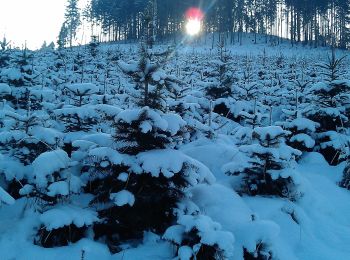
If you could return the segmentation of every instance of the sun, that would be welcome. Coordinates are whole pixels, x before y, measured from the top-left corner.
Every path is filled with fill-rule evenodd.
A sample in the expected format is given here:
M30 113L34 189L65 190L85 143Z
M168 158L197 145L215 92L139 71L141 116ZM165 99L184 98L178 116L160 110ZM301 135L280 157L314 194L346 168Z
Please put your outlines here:
M201 21L198 19L189 19L186 24L186 31L188 35L193 36L198 35L200 33L201 29Z

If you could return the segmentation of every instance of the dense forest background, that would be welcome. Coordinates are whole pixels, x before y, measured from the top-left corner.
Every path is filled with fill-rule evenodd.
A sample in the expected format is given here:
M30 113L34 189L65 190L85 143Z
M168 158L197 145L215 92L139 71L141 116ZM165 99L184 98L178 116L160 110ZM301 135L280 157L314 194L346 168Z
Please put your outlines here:
M240 42L242 34L246 32L260 34L268 36L277 36L290 39L293 44L301 42L315 47L329 45L341 48L348 48L350 44L350 0L344 0L150 0L92 0L83 12L82 18L91 24L93 33L101 39L109 41L124 40L137 40L145 34L145 15L151 14L158 41L173 38L183 32L186 9L194 6L201 8L205 13L203 34L215 32L224 33L231 43ZM78 0L69 0L71 5Z

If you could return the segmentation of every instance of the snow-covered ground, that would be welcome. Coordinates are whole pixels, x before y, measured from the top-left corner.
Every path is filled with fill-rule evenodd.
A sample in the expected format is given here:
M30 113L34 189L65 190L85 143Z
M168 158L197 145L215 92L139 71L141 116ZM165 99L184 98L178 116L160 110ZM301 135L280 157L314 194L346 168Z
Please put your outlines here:
M102 44L95 58L87 47L79 47L59 53L47 49L32 53L33 57L24 57L21 51L12 51L7 65L0 70L0 143L0 259L100 259L172 259L178 255L182 260L196 248L181 245L180 233L188 232L195 228L199 231L202 244L216 246L225 252L224 258L236 260L247 258L246 252L257 259L346 260L350 258L350 191L339 187L346 161L331 166L318 151L329 146L342 151L349 139L349 128L317 132L321 125L303 117L313 115L310 111L317 111L315 88L321 88L320 82L327 82L327 78L318 65L328 60L329 50L325 48L312 49L301 46L291 47L288 42L278 45L265 42L265 36L258 36L258 44L252 43L255 35L247 35L242 44L228 45L220 49L216 38L212 48L212 35L198 42L176 43L163 66L151 75L150 86L151 91L161 85L166 87L159 92L165 98L159 99L160 109L140 108L138 102L143 99L140 87L147 77L138 70L139 46L135 44ZM164 234L144 230L143 240L128 240L118 245L121 251L112 253L103 238L96 239L92 226L101 222L101 209L108 206L133 208L138 199L138 193L128 190L129 179L145 173L155 178L163 177L167 180L182 174L187 185L184 189L184 198L178 205L178 219ZM295 193L291 196L263 195L251 196L242 190L242 175L236 173L260 163L256 156L268 151L281 167L270 173L273 179L292 180ZM47 248L38 245L38 235L43 229L48 239L52 230L73 226L85 229L83 238L66 246ZM124 184L116 191L112 186L107 197L108 203L96 206L92 203L101 198L88 188L95 181L105 179L113 165L123 168L112 185ZM128 142L124 140L125 128L137 125L139 133L151 135L152 141L144 151L135 145L139 139ZM338 108L319 109L345 121L350 109L345 106ZM224 82L229 73L229 93L213 97L210 91ZM344 59L340 80L349 80L348 58ZM286 145L286 140L303 148L302 153ZM277 140L272 147L265 147L263 142L271 138ZM322 134L331 136L327 142L317 144ZM218 74L223 65L228 66L224 73ZM166 50L164 45L156 46L155 50ZM339 58L348 52L338 51ZM86 169L93 168L97 177ZM158 144L159 139L167 145ZM343 99L349 96L346 90ZM267 254L264 259L259 253ZM350 84L344 83L345 90ZM228 61L222 58L229 55Z

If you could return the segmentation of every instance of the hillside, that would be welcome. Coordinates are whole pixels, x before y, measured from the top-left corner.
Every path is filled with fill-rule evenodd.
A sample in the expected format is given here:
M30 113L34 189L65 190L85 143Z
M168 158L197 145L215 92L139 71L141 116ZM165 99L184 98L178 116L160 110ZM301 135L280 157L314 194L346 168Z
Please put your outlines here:
M209 37L196 42L185 41L173 46L156 45L152 50L141 44L99 44L94 42L89 45L58 50L48 48L33 52L26 50L0 49L0 170L0 259L195 259L334 259L345 260L350 258L350 208L349 173L345 174L349 156L350 130L350 81L349 59L346 51L332 52L325 48L291 47L290 43L275 45L265 43L265 36L258 36L257 44L251 43L255 35L247 35L242 45L230 45Z

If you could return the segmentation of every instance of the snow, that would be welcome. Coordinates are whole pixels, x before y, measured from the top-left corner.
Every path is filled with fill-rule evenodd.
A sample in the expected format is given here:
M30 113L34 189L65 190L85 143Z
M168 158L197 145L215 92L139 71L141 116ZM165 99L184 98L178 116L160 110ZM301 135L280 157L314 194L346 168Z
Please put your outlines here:
M47 176L51 175L55 172L59 171L68 167L70 162L70 160L67 154L67 153L62 150L54 150L56 151L52 151L44 153L40 155L33 162L33 170L34 176L36 179L36 184L40 187L45 187L47 184Z
M129 174L125 173L120 173L118 177L118 180L125 182L128 180L129 176Z
M270 126L268 127L258 127L254 129L254 132L258 135L261 140L272 139L273 139L281 135L287 134L289 132L284 130L281 127L277 126Z
M124 72L128 72L129 73L133 72L133 73L138 71L138 64L136 62L132 63L129 64L124 62L120 60L119 62L118 60L118 65Z
M183 237L183 235L185 231L185 227L182 225L174 225L170 227L169 227L166 231L163 236L163 238L169 241L173 242L177 244L181 244ZM192 252L192 249L191 250Z
M58 195L67 196L69 193L69 184L67 182L63 181L61 181L53 183L48 186L48 195L53 197Z
M38 139L46 143L51 145L55 145L57 142L63 138L63 134L55 129L37 126L30 128L30 133Z
M9 94L11 94L11 89L9 85L4 83L0 83L0 94L4 95Z
M307 130L312 131L310 132L315 132L316 130L319 126L319 124L308 119L304 118L297 118L290 122L286 122L282 124L289 129L295 127L298 131Z
M215 181L215 179L209 169L201 163L191 158L179 151L175 150L167 149L162 150L155 150L141 153L137 155L137 160L141 168L134 168L135 172L140 172L140 170L144 171L151 174L152 176L157 177L162 173L165 178L170 178L182 171L186 163L194 166L196 168L194 170L190 170L185 169L185 176L187 180L190 184L194 185L201 182L207 182L211 183Z
M0 202L3 202L10 205L14 204L15 202L14 198L7 193L4 189L0 187Z
M181 246L178 251L179 259L182 260L190 260L193 255L194 254L193 249L188 246Z
M315 140L308 135L306 134L299 134L292 136L290 140L292 142L299 142L304 144L305 146L306 147L311 149L312 148L315 146Z
M126 190L123 190L117 193L112 193L110 194L110 198L113 202L114 203L118 206L123 206L128 204L129 206L133 206L135 202L135 198L133 194L130 192Z
M234 237L232 233L226 231L222 231L219 223L214 222L207 216L200 215L198 216L184 215L179 218L178 223L184 226L185 232L189 232L194 229L194 228L198 230L201 237L201 243L212 246L217 245L221 249L225 251L225 256L228 258L232 257L233 251Z
M122 154L121 154L115 150L111 149L113 148L105 147L98 147L100 148L95 148L90 150L89 153L90 156L98 158L102 160L108 159L111 162L116 165L118 165L124 163L127 158L128 157Z
M144 127L143 131L149 131L151 124L150 124L152 121L152 126L154 125L155 127L165 131L166 130L167 130L168 125L167 121L162 118L159 114L152 110L146 107L147 108L140 109L142 110L138 109L125 110L119 113L117 117L117 120L121 120L127 123L131 124L131 122L138 120L140 116L144 113L146 113L147 119L151 120L151 122L147 123L150 125Z
M59 207L51 209L45 212L40 216L40 220L47 230L49 231L73 224L78 227L89 226L98 220L97 214L93 211L71 206L59 206Z
M3 69L0 74L2 74L0 75L8 78L8 79L13 81L21 79L22 75L19 69L13 68L9 68L7 69Z
M324 149L328 147L332 147L336 149L341 149L347 146L347 145L350 141L350 136L345 134L339 133L335 131L326 131L328 132L320 133L318 136L327 140L327 141L321 143L321 148Z
M33 185L28 184L24 185L19 191L19 194L25 196L25 195L29 195L32 191L33 193L34 187L32 186Z
M162 117L167 121L168 125L167 130L173 135L174 135L180 131L182 127L183 127L187 124L186 123L179 115L173 114L166 114Z

